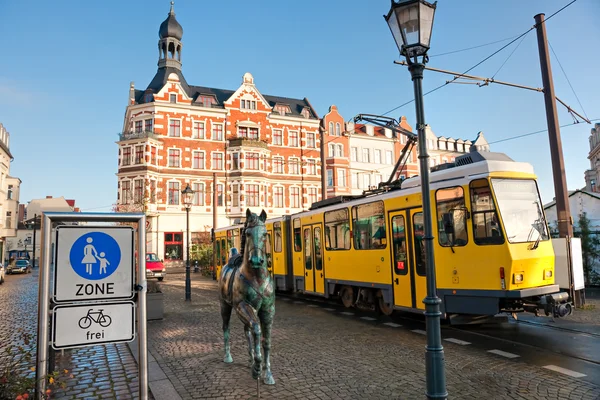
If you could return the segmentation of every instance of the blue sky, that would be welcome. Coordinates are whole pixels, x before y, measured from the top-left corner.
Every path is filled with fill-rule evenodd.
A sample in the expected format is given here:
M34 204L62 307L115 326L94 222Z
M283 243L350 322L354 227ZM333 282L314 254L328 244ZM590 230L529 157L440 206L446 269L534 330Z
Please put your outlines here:
M135 81L136 88L145 88L156 73L158 29L169 11L169 0L152 0L87 2L68 0L56 2L0 0L0 43L4 49L0 71L0 120L11 133L12 175L22 179L21 203L48 195L74 198L83 210L109 211L116 198L117 133L121 131L130 81ZM309 99L321 116L333 103L347 120L358 113L382 114L413 98L413 85L405 68L392 63L400 57L382 15L389 10L390 0L330 0L230 2L179 0L175 5L177 18L184 28L182 59L184 75L190 84L236 90L245 71L253 73L258 89L266 94ZM550 15L571 0L440 0L438 4L433 30L429 66L463 72L509 41L444 56L435 55L517 36L533 26L535 13ZM451 84L425 97L426 120L437 135L473 139L480 130L492 142L546 128L544 101L540 93L494 85L487 87ZM589 118L600 118L600 82L598 78L600 30L600 1L579 0L547 22L548 37ZM494 151L504 152L514 159L532 163L538 175L544 203L552 200L554 193L548 137L546 132L492 145ZM497 75L497 79L538 87L542 87L535 30L530 32ZM584 172L588 167L590 125L584 123L561 129L569 189L584 187ZM577 111L583 112L555 58L551 59L557 95ZM480 76L493 76L518 42L470 72ZM449 80L447 75L425 72L424 88L425 92ZM389 114L396 117L404 114L414 127L415 109L412 103ZM573 122L563 107L559 107L560 124Z

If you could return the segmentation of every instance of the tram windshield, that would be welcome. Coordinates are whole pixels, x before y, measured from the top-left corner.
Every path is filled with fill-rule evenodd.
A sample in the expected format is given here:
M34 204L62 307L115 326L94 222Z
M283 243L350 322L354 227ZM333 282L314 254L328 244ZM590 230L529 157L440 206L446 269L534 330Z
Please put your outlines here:
M541 204L541 200L534 180L516 179L501 179L493 178L491 181L496 197L497 202L506 232L506 236L510 243L518 243L545 240L549 239L548 231Z

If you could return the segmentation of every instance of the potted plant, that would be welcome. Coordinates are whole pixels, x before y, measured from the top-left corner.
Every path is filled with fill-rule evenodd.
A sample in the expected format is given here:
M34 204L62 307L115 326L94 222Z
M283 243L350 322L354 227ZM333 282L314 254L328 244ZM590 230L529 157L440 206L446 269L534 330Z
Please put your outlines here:
M156 281L147 281L147 291L146 295L147 303L147 320L156 320L163 319L164 310L163 295L160 283Z

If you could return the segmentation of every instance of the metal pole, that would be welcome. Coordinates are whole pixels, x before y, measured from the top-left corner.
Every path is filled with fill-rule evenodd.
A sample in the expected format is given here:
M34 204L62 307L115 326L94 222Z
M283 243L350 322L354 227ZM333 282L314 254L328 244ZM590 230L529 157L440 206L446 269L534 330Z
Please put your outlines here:
M429 177L429 158L427 147L422 86L423 73L425 65L421 63L413 63L409 67L414 85L418 138L418 144L423 208L424 226L424 239L426 254L425 259L426 265L427 296L423 301L425 309L427 341L426 350L426 365L427 399L446 399L448 395L446 388L444 353L441 338L441 329L440 322L441 314L440 307L441 301L436 292L436 282L433 240Z
M218 200L217 185L217 180L216 173L213 173L213 233L217 228L217 204ZM214 242L217 240L213 241L213 273L216 277L217 257L215 249Z
M566 181L565 166L563 157L562 148L553 81L548 45L543 13L535 15L540 63L544 92L545 104L554 183L557 214L558 229L560 238L568 238L573 237L573 230L568 195L568 189ZM573 283L572 274L569 272L570 292L577 308L582 306L582 299L579 292L573 289Z
M190 266L190 253L189 248L190 240L189 235L190 237L189 222L189 215L190 207L186 204L186 232L187 230L186 239L186 271L185 294L185 301L191 301L191 287Z
M50 272L51 262L50 258L51 250L51 241L52 223L50 218L46 215L42 213L42 222L41 226L43 247L41 255L42 261L40 265L39 278L38 303L37 349L36 372L36 398L40 399L44 398L46 389L46 383L45 374L47 370L49 331L49 304Z
M138 349L139 361L138 365L139 381L139 399L148 399L148 371L147 348L146 292L147 294L146 266L146 216L142 215L139 219L138 224L138 266L137 277L138 285L143 288L138 292L137 307L138 333Z
M36 228L37 214L34 214L33 231L33 239L32 258L32 269L36 268L35 267L36 246Z

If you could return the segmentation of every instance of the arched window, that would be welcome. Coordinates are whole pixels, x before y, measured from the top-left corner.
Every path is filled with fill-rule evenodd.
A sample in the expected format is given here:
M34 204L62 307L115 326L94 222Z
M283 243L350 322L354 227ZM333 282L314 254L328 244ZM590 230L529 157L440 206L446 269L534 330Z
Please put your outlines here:
M340 123L336 123L336 136L341 136L341 127Z
M335 123L331 122L329 124L329 135L334 135L334 124Z

